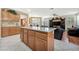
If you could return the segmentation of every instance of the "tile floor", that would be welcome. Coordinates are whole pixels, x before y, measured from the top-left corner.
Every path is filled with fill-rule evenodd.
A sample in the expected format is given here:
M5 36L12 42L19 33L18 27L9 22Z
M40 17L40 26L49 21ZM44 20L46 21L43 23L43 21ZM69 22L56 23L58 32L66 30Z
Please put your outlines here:
M54 45L55 49L54 47L55 51L79 51L79 46L73 44L65 41L56 40L55 38L54 43Z
M20 39L20 35L15 35L6 37L0 39L0 51L31 51L31 49L23 43L22 43ZM54 43L54 48L55 46L54 50L57 51L78 51L79 50L79 46L73 44L65 41L56 40L55 38Z
M21 35L15 35L6 37L0 39L0 51L31 51L31 49L22 42L21 43L20 36Z

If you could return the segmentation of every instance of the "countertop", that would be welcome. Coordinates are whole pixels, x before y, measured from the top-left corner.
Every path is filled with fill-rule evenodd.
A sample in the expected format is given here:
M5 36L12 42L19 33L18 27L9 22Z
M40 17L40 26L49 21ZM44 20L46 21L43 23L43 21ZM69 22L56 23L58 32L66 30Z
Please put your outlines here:
M22 26L0 26L3 27L16 27L20 28Z
M53 28L43 27L36 27L32 26L34 27L28 26L30 27L20 27L22 28L31 29L32 30L44 32L52 32L57 28Z

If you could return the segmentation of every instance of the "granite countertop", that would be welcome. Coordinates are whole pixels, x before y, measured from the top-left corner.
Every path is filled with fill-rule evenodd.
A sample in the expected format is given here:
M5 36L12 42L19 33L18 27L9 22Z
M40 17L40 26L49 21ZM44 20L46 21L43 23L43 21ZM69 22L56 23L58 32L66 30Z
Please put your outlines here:
M31 29L32 30L44 32L52 32L57 28L53 28L43 27L36 27L32 26L34 27L20 27L22 28Z

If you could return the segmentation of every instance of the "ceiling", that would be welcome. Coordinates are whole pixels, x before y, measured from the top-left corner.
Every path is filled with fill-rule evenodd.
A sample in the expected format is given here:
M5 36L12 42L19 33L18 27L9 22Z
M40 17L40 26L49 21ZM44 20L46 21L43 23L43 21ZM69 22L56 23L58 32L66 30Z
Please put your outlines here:
M31 16L50 16L54 14L61 15L65 15L74 14L79 12L79 8L13 8L16 10L21 11L25 13L29 13Z

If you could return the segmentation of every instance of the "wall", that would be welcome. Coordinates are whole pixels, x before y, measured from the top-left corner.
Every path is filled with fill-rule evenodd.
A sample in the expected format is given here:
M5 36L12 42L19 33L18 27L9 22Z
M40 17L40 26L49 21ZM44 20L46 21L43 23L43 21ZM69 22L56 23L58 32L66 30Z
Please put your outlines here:
M2 21L2 22L1 26L4 27L19 27L19 25L20 27L19 22L11 21Z
M77 26L79 29L79 13L77 16Z

